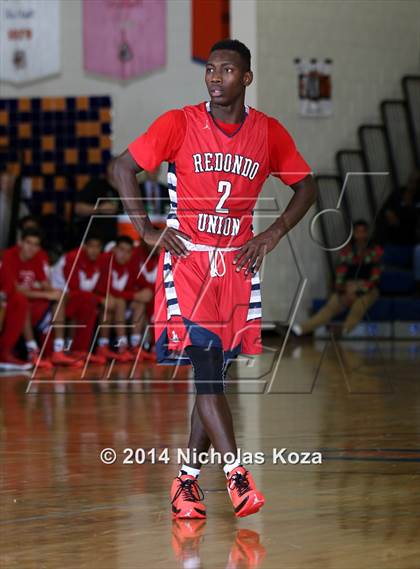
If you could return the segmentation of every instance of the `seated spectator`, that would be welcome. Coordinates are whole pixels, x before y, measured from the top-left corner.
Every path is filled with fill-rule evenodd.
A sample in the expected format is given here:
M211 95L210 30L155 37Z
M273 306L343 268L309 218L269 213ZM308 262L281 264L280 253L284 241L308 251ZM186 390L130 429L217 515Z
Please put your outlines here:
M124 362L129 362L135 360L141 344L141 333L146 305L153 298L153 293L149 287L139 288L137 281L137 272L134 268L132 259L134 244L132 238L125 236L121 236L116 239L116 244L112 251L104 254L101 263L101 273L96 291L102 298L101 328L98 341L99 347L96 353L106 358ZM115 328L117 352L109 349L111 327ZM127 319L131 319L132 322L129 347L126 331ZM145 355L141 354L140 358L145 359Z
M408 268L414 267L414 275L417 293L420 294L420 171L415 171L410 177L406 187L401 191L394 192L386 202L380 214L378 224L378 238L385 246L385 257L392 259L391 264Z
M408 181L407 184L407 188L414 193L414 200L418 206L419 204L420 206L420 170L415 170L410 176Z
M418 170L409 177L408 188L413 193L413 199L416 209L416 221L415 244L413 259L414 272L414 276L416 283L416 292L420 297L420 171Z
M361 321L369 308L379 297L378 285L381 272L381 260L383 253L382 247L369 244L368 224L361 220L353 223L353 235L351 243L340 251L340 261L336 269L335 291L321 310L305 322L301 324L294 324L291 331L298 336L304 335L312 332L317 328L330 322L336 316L348 308L348 312L342 327L342 333L348 333Z
M417 296L420 296L420 244L417 244L414 250L414 261L413 259L414 267L414 274L416 290Z
M81 191L77 193L77 200L75 206L75 226L76 232L74 246L80 245L89 226L89 233L101 235L102 239L105 244L116 239L118 233L117 228L117 215L120 210L119 199L119 195L112 181L110 174L110 164L108 164L105 177L99 178L92 178ZM103 218L95 217L89 225L89 221L92 215L97 216L104 216ZM94 207L98 203L98 207Z
M38 367L48 369L55 365L62 365L76 367L82 367L82 363L64 354L64 329L66 306L65 298L60 303L61 292L51 286L49 279L49 270L46 252L41 249L41 233L35 229L27 229L22 233L20 244L5 250L2 261L2 267L11 283L14 291L18 292L27 298L29 302L29 306L23 330L30 362ZM50 360L40 358L40 351L35 336L34 330L45 328L51 321L54 314L54 324L60 325L55 329L54 340L54 352Z
M0 248L6 247L9 242L9 231L11 219L12 203L14 180L10 174L4 169L4 165L2 163L0 166Z
M13 225L15 218L24 215L29 212L27 206L21 201L19 201L21 178L16 176L7 170L7 168L4 164L0 164L0 248L6 247L11 243L15 242L16 225Z
M143 183L140 184L140 191L141 195L144 200L144 207L149 214L165 215L169 207L169 196L167 187L159 181L159 175L160 167L151 172L145 172L146 177Z
M0 370L11 371L23 371L31 369L32 365L16 357L13 351L23 331L29 307L28 299L21 293L15 290L14 282L8 276L0 263Z
M70 237L71 227L62 215L54 214L41 215L39 220L41 228L41 231L44 237L43 242L43 246L46 250L51 264L55 264L65 251L69 250L72 245Z
M98 306L102 300L94 292L99 280L101 264L102 246L102 240L99 236L89 235L82 247L73 250L63 255L53 267L51 273L51 282L55 288L66 292L67 296L66 311L66 318L86 323L84 327L77 328L72 344L73 354L86 356L90 349L98 313ZM91 353L89 357L89 362L95 364L105 364L107 360L99 355Z
M417 216L416 205L414 199L415 195L411 188L406 188L401 191L393 192L385 204L381 213L379 223L379 232L378 239L385 245L413 246L416 239L416 222Z

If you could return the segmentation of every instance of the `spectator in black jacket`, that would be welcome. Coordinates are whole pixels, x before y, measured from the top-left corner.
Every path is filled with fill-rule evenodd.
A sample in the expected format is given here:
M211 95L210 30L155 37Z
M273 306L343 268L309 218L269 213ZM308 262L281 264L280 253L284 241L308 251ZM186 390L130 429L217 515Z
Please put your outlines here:
M146 177L144 182L140 186L141 195L145 201L144 203L146 211L151 214L165 215L169 207L169 201L168 190L166 186L160 182L158 178L160 169L158 168L152 172L146 172Z
M80 244L84 236L90 220L91 216L95 216L91 223L89 233L100 235L104 243L116 240L118 232L117 214L121 211L120 204L119 195L112 183L110 175L110 168L108 163L105 177L92 178L86 185L77 195L77 200L75 206L75 213L76 239L74 245L76 246ZM96 216L104 216L102 219Z
M401 190L395 190L384 204L379 220L379 240L386 245L414 246L419 241L420 217L420 172L416 171L411 175L406 187Z

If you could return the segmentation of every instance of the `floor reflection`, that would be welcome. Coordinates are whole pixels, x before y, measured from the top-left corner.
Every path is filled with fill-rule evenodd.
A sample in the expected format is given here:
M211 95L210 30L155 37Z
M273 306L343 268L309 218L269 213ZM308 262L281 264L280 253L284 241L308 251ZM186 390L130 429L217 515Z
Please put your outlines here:
M204 564L200 551L200 547L205 538L206 520L180 519L172 522L172 549L181 569L204 569ZM225 569L257 569L261 564L265 557L265 548L261 542L259 533L249 529L241 528L236 533L226 561Z

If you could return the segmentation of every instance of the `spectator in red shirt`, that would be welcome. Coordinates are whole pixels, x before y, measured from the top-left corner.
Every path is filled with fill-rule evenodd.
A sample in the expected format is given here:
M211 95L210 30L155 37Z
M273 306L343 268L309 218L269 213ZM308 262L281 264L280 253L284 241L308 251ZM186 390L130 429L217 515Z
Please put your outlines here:
M64 328L66 303L64 298L60 303L61 291L53 288L49 280L49 271L47 253L41 249L41 233L36 229L28 229L22 232L21 241L16 245L6 250L3 255L2 266L15 291L25 296L29 302L29 308L23 331L30 362L42 368L50 368L54 365L63 365L77 367L82 367L82 362L77 361L64 354ZM34 328L49 324L51 320L56 324L54 338L54 352L50 360L40 358L40 351L34 335Z
M97 352L101 356L123 362L133 361L136 357L140 347L141 331L145 310L145 305L152 299L153 291L148 288L139 290L137 280L137 272L134 268L132 259L134 243L129 236L121 236L116 239L116 244L111 251L103 255L101 263L101 272L96 290L102 299L101 322L101 328L98 341L99 345ZM117 352L109 349L109 335L111 327L115 327ZM127 318L133 322L130 326L132 346L130 350L126 333Z
M75 249L62 256L54 266L51 273L51 280L54 287L66 292L67 297L66 310L66 317L84 326L77 328L72 344L73 352L79 356L86 356L90 349L98 313L98 309L101 299L95 292L101 272L102 240L99 236L89 235L82 247ZM89 363L106 364L106 359L96 354L89 353Z

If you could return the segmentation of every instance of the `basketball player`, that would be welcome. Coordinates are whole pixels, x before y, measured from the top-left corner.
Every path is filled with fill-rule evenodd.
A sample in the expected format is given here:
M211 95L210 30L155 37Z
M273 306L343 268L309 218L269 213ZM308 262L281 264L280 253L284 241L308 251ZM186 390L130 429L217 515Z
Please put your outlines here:
M41 235L38 229L25 229L19 243L5 251L2 260L2 269L13 283L16 292L23 294L30 301L23 330L30 362L39 368L50 369L54 366L82 367L82 362L68 356L64 352L65 344L62 325L65 321L66 302L60 304L56 313L57 303L60 299L61 291L54 289L51 285L49 278L49 271L46 252L41 248ZM43 323L49 322L55 312L54 324L60 324L54 331L53 353L50 359L40 358L40 351L36 341L34 329L41 327Z
M32 364L19 359L15 355L13 351L23 331L29 307L29 301L24 295L15 290L15 283L3 269L0 260L0 370L11 371L24 371L32 368Z
M277 120L245 105L245 91L252 81L249 49L237 40L223 40L212 47L206 66L205 79L211 101L164 113L113 162L114 181L136 228L148 244L162 246L157 278L155 302L155 336L159 363L192 362L197 395L191 418L190 450L207 451L211 443L222 456L237 452L231 413L224 392L225 365L240 353L253 354L261 353L261 301L258 271L264 257L308 211L316 198L316 188L308 165L299 153L290 135ZM168 181L171 206L165 231L154 228L139 201L136 174L143 169L152 170L163 161L169 161ZM253 209L264 182L271 173L295 190L285 212L267 229L255 237L252 228ZM206 516L202 493L197 483L200 463L183 464L171 487L172 518L202 518ZM257 512L264 503L264 497L256 488L251 474L237 460L224 465L228 491L236 516L241 517Z
M119 236L113 249L102 256L100 276L95 290L102 300L102 308L101 323L106 324L110 323L115 326L117 351L109 350L109 338L110 328L106 325L101 327L97 353L107 359L114 359L119 362L124 363L134 361L140 348L142 327L147 303L151 300L153 293L148 286L138 290L138 271L133 261L134 241L128 236ZM130 328L130 347L126 333L127 318L132 321ZM140 360L144 360L144 354L140 353Z
M60 290L66 290L66 318L77 321L79 325L72 341L72 352L79 357L86 357L89 351L98 314L98 307L102 299L94 292L100 276L103 241L98 235L89 234L83 245L70 251L62 256L53 267L51 273L51 283L54 288ZM98 354L89 353L89 364L103 364L107 362L106 358Z
M89 311L83 310L83 303L67 302L67 298L57 306L61 296L61 291L56 289L51 285L46 252L41 247L41 234L38 229L24 229L18 244L5 250L2 261L2 268L7 275L9 282L13 283L14 290L26 297L29 303L23 330L29 361L40 369L50 369L54 366L66 366L78 368L83 366L82 362L65 354L64 325L66 317L76 318L79 324L94 326ZM35 331L50 323L53 316L55 327L54 332L53 353L49 359L40 357L40 351L35 336Z
M143 312L140 316L138 324L138 341L136 345L135 340L134 333L131 337L132 346L141 345L140 360L156 362L156 356L153 346L153 338L149 338L149 332L145 325L154 321L154 295L159 256L159 248L151 248L143 241L134 249L132 259L134 270L137 275L136 288L143 292L144 297L149 294L149 300L145 302Z

